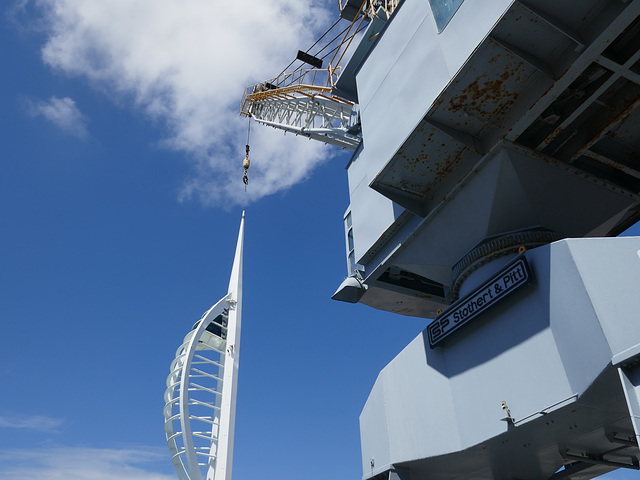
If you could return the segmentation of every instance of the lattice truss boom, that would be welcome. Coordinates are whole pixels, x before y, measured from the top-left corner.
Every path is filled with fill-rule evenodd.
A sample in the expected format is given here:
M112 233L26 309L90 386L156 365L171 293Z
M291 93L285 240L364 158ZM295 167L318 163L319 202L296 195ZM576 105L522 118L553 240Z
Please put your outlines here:
M349 128L354 124L353 118L354 114L352 104L319 95L310 97L298 98L273 98L253 102L249 109L251 116L257 121L270 126L306 136L327 143L350 149L355 149L360 140L357 135L348 133Z
M277 76L269 80L252 85L245 89L241 103L240 114L253 118L260 123L348 149L355 150L360 142L359 107L348 99L340 97L335 88L354 38L367 27L368 22L383 11L388 19L401 0L339 0L341 16L306 52L299 51L296 59Z

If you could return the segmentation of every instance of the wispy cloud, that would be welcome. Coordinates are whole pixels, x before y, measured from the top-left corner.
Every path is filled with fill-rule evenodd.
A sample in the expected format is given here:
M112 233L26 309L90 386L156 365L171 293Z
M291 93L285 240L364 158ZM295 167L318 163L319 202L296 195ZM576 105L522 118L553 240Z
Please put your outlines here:
M160 143L167 147L186 153L193 162L193 176L185 180L182 198L196 197L205 203L242 204L287 188L307 178L313 168L337 151L317 143L262 127L252 128L250 185L246 195L241 187L242 163L247 132L247 120L239 117L239 105L244 87L275 75L294 58L297 50L311 45L319 32L338 12L328 11L324 2L292 0L244 0L224 3L208 0L35 0L48 26L42 57L46 64L69 75L84 78L100 90L167 126L169 133Z
M45 416L0 416L0 429L4 429L8 428L15 429L20 429L51 432L54 431L64 423L64 420Z
M76 105L75 101L68 97L60 98L52 96L47 101L41 100L28 100L29 113L35 117L39 116L44 117L65 133L74 137L82 139L86 138L88 134L86 125L87 121Z
M0 452L0 480L49 479L56 480L173 480L174 475L157 473L157 465L170 465L168 454L161 449L140 448L106 449L70 447L58 446L50 448L18 449L4 450Z

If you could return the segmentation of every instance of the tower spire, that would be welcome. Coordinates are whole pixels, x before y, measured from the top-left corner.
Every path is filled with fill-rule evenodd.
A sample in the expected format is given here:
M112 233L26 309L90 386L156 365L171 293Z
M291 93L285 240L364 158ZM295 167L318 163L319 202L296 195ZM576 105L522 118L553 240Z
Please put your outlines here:
M228 293L206 312L185 337L171 365L165 393L165 404L164 411L166 436L175 469L180 480L231 480L234 435L242 303L242 272L243 262L244 216L243 212L229 285Z
M244 227L245 212L243 211L229 286L228 301L230 305L228 322L226 354L223 381L219 442L218 447L217 464L213 475L207 474L207 480L231 480L234 439L238 371L239 365L242 301L243 257Z
M242 293L243 259L244 228L245 213L243 210L239 231L235 254L228 291L234 300L239 303L241 299Z

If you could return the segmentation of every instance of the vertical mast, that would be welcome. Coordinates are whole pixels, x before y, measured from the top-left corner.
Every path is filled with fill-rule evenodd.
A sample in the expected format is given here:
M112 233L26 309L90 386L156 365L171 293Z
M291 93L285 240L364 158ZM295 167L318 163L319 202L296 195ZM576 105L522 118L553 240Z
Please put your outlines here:
M215 468L210 467L207 473L207 480L231 480L233 455L235 420L240 344L242 301L243 260L244 220L245 216L243 211L227 297L229 305L226 350L225 354L220 416L220 422L217 456Z

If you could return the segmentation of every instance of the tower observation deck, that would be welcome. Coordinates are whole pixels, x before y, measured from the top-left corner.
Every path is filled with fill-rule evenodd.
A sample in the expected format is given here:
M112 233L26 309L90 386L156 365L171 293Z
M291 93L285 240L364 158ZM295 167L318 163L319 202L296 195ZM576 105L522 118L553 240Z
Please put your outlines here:
M378 2L348 0L340 13L360 25L346 56L321 94L345 105L340 122L331 123L333 143L347 142L353 153L347 165L350 202L344 214L348 277L332 298L362 304L397 314L425 319L425 330L380 372L360 417L364 480L532 479L591 478L616 468L639 469L640 401L640 295L640 238L614 238L640 219L640 0L404 0L390 9ZM326 141L328 133L307 130L286 120L266 124ZM246 92L242 113L252 115L267 106L252 96L263 87L253 86ZM261 84L276 97L280 84Z

